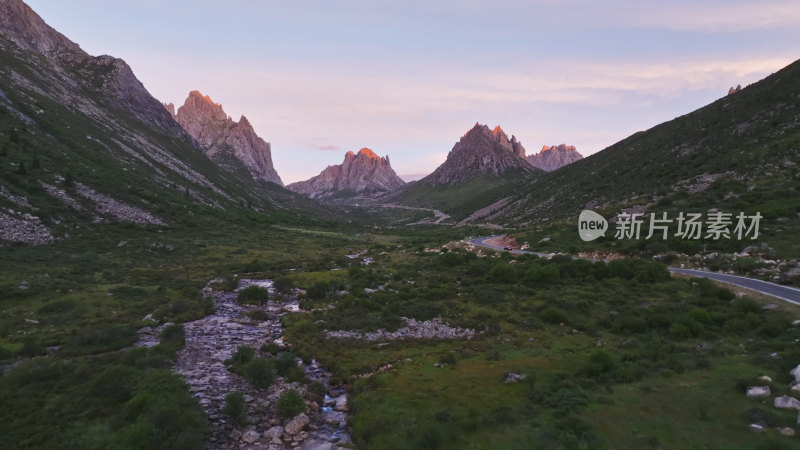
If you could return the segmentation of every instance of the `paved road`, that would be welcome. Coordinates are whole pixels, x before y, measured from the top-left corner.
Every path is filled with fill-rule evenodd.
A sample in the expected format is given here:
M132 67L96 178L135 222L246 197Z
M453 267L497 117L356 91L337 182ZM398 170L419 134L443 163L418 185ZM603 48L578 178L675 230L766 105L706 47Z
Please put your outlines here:
M668 267L670 272L691 276L708 278L717 281L752 290L760 293L778 298L793 304L800 305L800 289L781 285L761 280L738 276L692 269L687 269ZM470 243L487 248L503 251L503 247L498 246L485 243L486 240L498 237L503 235L498 235L494 236L473 238L469 240ZM549 254L519 250L512 250L511 253L518 254L535 254L544 257L549 257Z

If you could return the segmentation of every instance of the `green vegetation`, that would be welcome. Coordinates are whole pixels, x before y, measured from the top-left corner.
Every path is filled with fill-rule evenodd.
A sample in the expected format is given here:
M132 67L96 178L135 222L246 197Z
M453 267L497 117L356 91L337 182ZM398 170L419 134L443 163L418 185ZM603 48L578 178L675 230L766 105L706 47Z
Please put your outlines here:
M225 404L222 410L222 413L228 416L235 425L240 426L245 425L246 421L246 416L244 396L243 392L236 391L228 394L225 398Z
M260 286L252 285L239 291L237 298L237 302L244 304L261 305L267 302L269 298L269 294L268 290Z
M301 395L294 389L289 389L281 393L277 403L277 410L280 416L285 419L287 418L291 418L301 413L306 411L306 406L305 401Z

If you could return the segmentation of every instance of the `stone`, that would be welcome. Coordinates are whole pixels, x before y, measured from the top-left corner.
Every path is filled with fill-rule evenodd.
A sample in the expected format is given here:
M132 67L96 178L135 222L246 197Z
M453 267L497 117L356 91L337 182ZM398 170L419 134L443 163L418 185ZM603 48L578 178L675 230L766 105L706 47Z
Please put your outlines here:
M749 425L749 430L753 432L760 433L765 431L765 429L762 425L754 423L753 423Z
M774 398L774 407L781 409L794 409L800 411L800 401L792 397L788 396L782 396Z
M336 402L333 410L343 412L349 411L347 404L348 397L345 393L336 399Z
M312 401L310 405L310 408L312 412L319 412L320 408L319 404L315 401Z
M249 430L242 435L241 440L249 444L251 444L255 442L260 438L260 434L256 431L253 430Z
M794 378L795 379L795 383L800 383L800 364L793 369L789 372Z
M230 438L235 441L237 441L242 437L242 433L240 430L236 429L234 429L230 434Z
M772 394L769 386L751 386L746 388L746 396L749 398L755 398L768 397Z
M280 426L272 426L272 427L268 429L264 432L264 436L274 440L277 437L279 441L284 432L284 428Z
M504 382L507 384L513 383L517 383L527 378L529 376L526 374L519 374L511 372L507 374Z
M761 376L757 378L760 380L766 382L771 382L773 381L771 377L764 375Z
M309 424L310 420L308 416L304 413L301 413L292 419L285 425L284 429L286 433L292 436L296 435L305 428Z
M787 436L794 436L795 434L795 429L794 429L790 427L783 427L778 429L778 430L782 435Z

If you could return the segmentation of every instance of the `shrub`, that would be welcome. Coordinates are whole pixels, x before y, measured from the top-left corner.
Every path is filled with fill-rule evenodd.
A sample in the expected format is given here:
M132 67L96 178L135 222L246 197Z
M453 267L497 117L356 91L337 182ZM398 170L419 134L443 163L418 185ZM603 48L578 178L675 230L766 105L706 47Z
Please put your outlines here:
M457 363L457 359L455 354L451 352L449 352L441 356L439 362L443 364L454 365L458 364Z
M527 271L524 277L524 282L529 285L546 284L550 284L557 283L560 279L560 273L558 268L554 265L546 265L544 266L533 266Z
M262 310L258 309L254 309L246 312L245 315L249 317L254 320L261 321L265 321L269 319L269 317L268 313Z
M290 389L283 392L280 396L277 403L277 409L280 416L285 419L291 418L305 411L306 409L306 405L302 396L294 389Z
M489 281L497 283L513 283L517 281L517 274L515 269L512 265L505 262L498 262L489 272Z
M269 294L268 290L262 287L254 285L252 285L239 291L237 298L237 302L241 304L252 304L261 305L267 302L269 298Z
M313 393L320 396L324 396L326 394L327 390L324 384L318 381L315 381L308 386L308 390Z
M586 369L587 374L592 377L597 377L603 374L612 372L616 368L616 363L610 354L602 350L594 350L589 357L588 363Z
M224 408L222 409L222 413L230 417L233 423L238 426L244 425L246 419L245 412L245 407L244 396L242 392L236 391L226 395Z
M280 292L287 293L295 287L293 282L290 277L285 276L281 276L275 278L273 282L273 286L276 290Z
M568 315L563 310L553 307L547 307L541 312L540 317L544 322L552 324L557 324L566 322L568 319Z
M276 375L275 365L272 360L268 360L264 358L255 358L246 365L245 370L246 376L256 388L262 389L267 388L275 381Z
M183 324L173 324L166 327L162 330L161 337L161 343L169 346L178 349L183 347L185 343L185 330Z
M230 360L232 364L237 365L241 365L249 363L254 358L255 354L254 349L250 347L245 345L240 345L237 349L232 356Z

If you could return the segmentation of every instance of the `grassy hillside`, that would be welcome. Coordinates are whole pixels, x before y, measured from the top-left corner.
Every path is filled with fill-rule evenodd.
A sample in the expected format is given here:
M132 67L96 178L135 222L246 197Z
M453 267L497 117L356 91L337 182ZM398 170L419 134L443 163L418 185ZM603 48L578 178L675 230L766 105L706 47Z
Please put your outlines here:
M467 181L454 185L444 185L431 186L421 182L411 183L390 198L406 205L438 209L450 215L456 220L462 220L474 212L504 198L512 196L531 182L532 173L513 170L509 170L499 177L487 174L477 176Z

